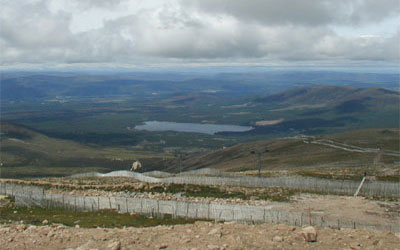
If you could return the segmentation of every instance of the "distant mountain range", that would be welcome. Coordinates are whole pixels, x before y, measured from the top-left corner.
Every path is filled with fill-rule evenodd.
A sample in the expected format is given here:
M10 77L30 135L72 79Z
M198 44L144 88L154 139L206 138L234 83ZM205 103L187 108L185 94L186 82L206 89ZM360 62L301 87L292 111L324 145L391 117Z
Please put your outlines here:
M205 74L187 73L183 74L173 73L132 73L92 74L78 73L74 74L56 73L30 73L3 73L1 79L1 100L39 99L48 98L54 98L58 96L69 97L101 97L118 96L151 97L155 95L170 95L178 93L188 93L210 91L223 95L240 97L261 94L259 93L273 94L296 87L306 87L318 85L350 86L361 88L377 87L395 90L399 90L399 75L395 74L357 73L331 72L279 72L249 73L227 73ZM292 95L297 93L293 91Z
M373 111L384 108L398 108L400 103L400 92L380 88L358 88L347 86L315 86L313 87L297 88L292 90L286 91L280 93L259 98L253 100L257 103L278 104L283 106L298 105L315 105L328 108L334 108L337 113L348 113L362 111Z

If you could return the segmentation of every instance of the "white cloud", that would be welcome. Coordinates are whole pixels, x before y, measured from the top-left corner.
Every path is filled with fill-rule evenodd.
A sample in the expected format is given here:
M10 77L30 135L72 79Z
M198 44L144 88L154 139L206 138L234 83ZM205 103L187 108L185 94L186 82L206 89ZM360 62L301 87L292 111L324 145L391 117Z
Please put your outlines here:
M77 0L65 1L46 0L28 1L17 0L13 1L0 0L1 7L0 14L0 58L2 68L29 63L40 65L82 64L93 65L103 64L128 65L165 64L176 63L180 64L195 63L201 64L218 63L267 63L321 61L333 63L347 61L383 61L399 63L399 27L388 27L394 23L387 20L398 19L399 3L390 0L380 1L367 0L361 1L329 0L290 1L254 0L250 2L243 0L229 1L225 0L161 1L132 1L128 0L112 1ZM390 31L390 35L382 35L379 30Z

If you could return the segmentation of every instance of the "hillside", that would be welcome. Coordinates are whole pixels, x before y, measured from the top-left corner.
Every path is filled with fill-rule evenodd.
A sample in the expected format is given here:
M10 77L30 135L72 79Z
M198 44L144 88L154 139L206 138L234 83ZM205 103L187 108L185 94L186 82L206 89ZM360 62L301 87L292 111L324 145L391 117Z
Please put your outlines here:
M195 169L207 167L231 171L245 171L258 169L258 163L257 152L261 152L261 162L263 171L276 170L293 170L312 169L335 168L343 169L346 168L374 168L378 170L391 169L398 168L400 160L400 129L375 129L373 130L360 130L337 134L313 137L297 137L266 140L242 144L208 153L186 158L183 163L186 169ZM358 148L365 149L366 152L358 152ZM334 143L326 143L330 141Z
M315 105L321 107L333 107L340 111L349 108L355 111L364 111L367 109L376 109L386 107L394 107L399 105L400 92L380 88L358 88L347 86L314 86L312 87L298 88L276 94L255 99L255 103L263 103L287 106L288 105L311 105Z
M189 154L183 155L181 165L182 170L198 169L207 167L231 171L249 171L258 169L258 159L257 152L261 152L262 171L317 169L346 168L355 168L359 169L373 168L379 171L383 171L398 168L400 160L399 154L400 148L400 129L375 129L373 130L359 130L336 134L312 137L296 137L265 140L241 144L218 150L205 153ZM130 148L114 147L104 147L80 144L72 141L52 138L21 126L8 123L1 123L1 177L65 176L75 173L94 171L106 172L120 169L127 170L135 159L139 159L143 165L142 171L158 170L172 172L179 172L180 166L179 159L167 154L134 150ZM358 152L359 148L367 150L365 152Z
M1 161L0 177L7 178L34 177L39 176L64 176L76 173L95 171L106 172L116 170L128 170L135 159L140 159L145 165L152 165L161 160L166 155L138 151L134 151L130 149L115 147L101 147L92 145L84 145L76 142L49 137L42 134L21 126L3 122L1 124L0 150Z
M298 88L271 95L251 99L246 103L247 107L241 108L241 112L247 112L254 114L248 124L254 126L254 130L243 133L249 136L266 135L272 137L278 137L293 136L301 134L313 135L328 134L351 130L379 128L398 128L399 122L400 93L382 88L358 88L346 86L312 86L314 87ZM233 133L225 133L228 135L236 135Z

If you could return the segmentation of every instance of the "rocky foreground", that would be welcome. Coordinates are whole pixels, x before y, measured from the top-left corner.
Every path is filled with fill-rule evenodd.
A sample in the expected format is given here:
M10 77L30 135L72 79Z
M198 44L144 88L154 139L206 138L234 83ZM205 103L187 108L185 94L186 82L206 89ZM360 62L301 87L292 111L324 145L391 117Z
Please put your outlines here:
M65 249L73 250L104 249L116 250L121 249L186 249L190 250L201 249L391 249L389 250L400 249L400 235L389 232L379 231L346 229L338 230L326 228L302 228L278 224L247 225L230 222L225 224L205 222L197 222L193 224L169 226L161 226L145 228L127 228L119 229L99 228L89 229L68 227L61 225L48 225L46 220L43 226L35 226L19 223L0 225L0 243L1 249Z

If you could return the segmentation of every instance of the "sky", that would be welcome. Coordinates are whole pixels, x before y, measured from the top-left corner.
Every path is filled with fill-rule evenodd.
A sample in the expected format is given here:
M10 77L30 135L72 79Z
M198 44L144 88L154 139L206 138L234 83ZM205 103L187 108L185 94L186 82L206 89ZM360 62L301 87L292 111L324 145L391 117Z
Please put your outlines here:
M276 67L295 66L360 67L400 67L400 0L195 0L4 0L0 0L0 69L56 69L69 68L84 69L107 68L187 67L216 66L256 66Z

